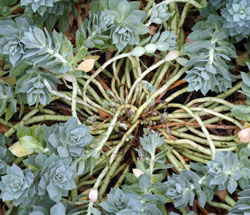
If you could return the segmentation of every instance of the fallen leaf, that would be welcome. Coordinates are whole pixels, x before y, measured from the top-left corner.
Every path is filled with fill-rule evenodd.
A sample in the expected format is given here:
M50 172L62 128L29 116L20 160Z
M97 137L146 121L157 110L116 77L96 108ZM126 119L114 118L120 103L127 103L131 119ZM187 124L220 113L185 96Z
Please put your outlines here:
M149 26L148 29L149 27L149 32L147 32L151 35L154 35L156 33L157 29L157 27L155 26Z
M133 171L132 169L133 173L136 177L137 178L139 178L139 176L144 174L142 170L138 169L133 169Z
M0 124L0 133L4 134L4 133L8 131L9 128L7 126Z
M238 133L238 137L240 138L241 142L246 143L248 143L250 140L250 128L246 128L242 130Z
M90 56L86 56L83 60L79 65L77 68L77 70L81 70L82 71L87 72L91 71L94 67L95 61L99 59L100 56L96 55L92 55Z
M243 129L248 128L250 127L250 123L246 122L245 122L243 126Z
M98 110L100 117L103 119L110 117L110 115L103 111L102 110Z
M236 57L236 61L237 65L242 66L246 66L246 63L245 63L248 58L249 60L249 54L246 52L241 53L238 57L237 59Z
M91 188L87 189L82 192L83 197L79 198L78 202L79 200L79 202L88 200L88 195L91 189ZM80 204L79 206L81 206Z
M5 84L15 85L16 83L16 77L12 76L4 76L6 77L1 77L0 79L0 83L1 82Z
M227 190L219 190L218 192L218 196L223 202L227 193Z
M85 59L85 60L81 62L79 66L78 65L77 70L80 70L86 72L90 72L94 67L95 59Z

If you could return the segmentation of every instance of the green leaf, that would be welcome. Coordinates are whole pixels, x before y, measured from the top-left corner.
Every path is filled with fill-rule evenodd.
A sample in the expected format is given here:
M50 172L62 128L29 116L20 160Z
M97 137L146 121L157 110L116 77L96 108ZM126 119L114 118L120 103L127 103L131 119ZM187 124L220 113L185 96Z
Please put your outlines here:
M154 184L163 180L165 176L162 174L154 174L151 179L151 183Z
M64 33L68 31L67 30L69 26L69 19L68 15L61 15L63 16L59 16L58 23L59 30Z
M101 213L97 208L91 207L90 210L93 215L101 215Z
M0 77L0 82L2 82L4 84L15 85L16 83L16 77L10 76L6 76L4 77Z
M116 11L117 9L117 11L120 15L122 20L125 20L123 19L127 18L128 15L130 11L130 5L128 1L126 0L122 0L118 5Z
M12 145L9 149L15 156L19 157L23 157L31 154L35 152L43 152L44 149L41 143L37 141L34 137L30 136L22 136L24 137L19 138L19 142L16 143Z
M59 203L54 205L50 210L50 214L57 215L65 215L66 214L66 210L63 204L61 202Z
M131 52L131 55L139 57L143 55L145 53L145 49L144 48L140 46L136 46Z
M179 65L185 66L187 63L188 61L189 60L183 57L177 57L176 59L177 63L181 64Z
M231 111L232 113L237 119L245 121L250 121L250 106L236 105L238 106L234 106Z

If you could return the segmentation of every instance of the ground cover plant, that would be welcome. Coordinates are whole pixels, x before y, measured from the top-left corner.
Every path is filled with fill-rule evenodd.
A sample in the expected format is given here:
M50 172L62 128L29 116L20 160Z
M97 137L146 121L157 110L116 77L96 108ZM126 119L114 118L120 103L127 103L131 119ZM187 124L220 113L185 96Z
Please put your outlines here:
M0 205L0 214L13 215L92 215L137 215L216 214L247 215L250 211L250 80L250 2L246 0L143 0L139 1L117 0L12 0L6 1L0 0Z

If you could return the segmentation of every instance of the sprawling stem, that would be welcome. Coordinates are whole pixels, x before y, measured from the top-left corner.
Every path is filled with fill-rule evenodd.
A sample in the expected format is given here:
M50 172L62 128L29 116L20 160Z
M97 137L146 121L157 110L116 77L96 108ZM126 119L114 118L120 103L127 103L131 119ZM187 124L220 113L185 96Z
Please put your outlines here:
M80 124L80 122L78 118L76 109L77 97L77 91L78 87L76 79L73 75L72 78L72 83L73 87L72 94L72 103L71 108L72 112L72 116L76 118Z
M87 102L86 95L87 88L88 86L95 77L104 70L107 66L116 61L122 58L125 58L131 55L131 53L123 53L123 54L116 56L110 59L101 66L87 81L85 84L84 88L83 89L82 95L83 97L83 101Z
M171 79L158 90L150 96L146 102L139 107L134 118L132 122L133 123L138 120L138 119L143 111L150 105L155 98L165 92L169 87L170 86L177 80L186 72L188 68L184 67Z
M134 130L138 125L140 121L136 121L130 128L126 133L121 140L121 141L115 148L111 156L109 161L110 165L112 164L119 150L124 144L127 138ZM108 172L109 168L107 165L100 174L95 184L94 185L93 189L98 189L99 186L102 180ZM93 202L90 202L88 208L88 210L87 215L91 215L91 209L93 206Z
M214 157L216 152L215 147L213 141L210 136L209 132L208 131L204 125L204 124L198 115L194 114L192 111L192 110L185 106L180 104L170 104L169 107L178 107L183 109L187 112L194 118L196 119L196 120L200 125L202 130L206 136L212 153L211 155L213 160Z

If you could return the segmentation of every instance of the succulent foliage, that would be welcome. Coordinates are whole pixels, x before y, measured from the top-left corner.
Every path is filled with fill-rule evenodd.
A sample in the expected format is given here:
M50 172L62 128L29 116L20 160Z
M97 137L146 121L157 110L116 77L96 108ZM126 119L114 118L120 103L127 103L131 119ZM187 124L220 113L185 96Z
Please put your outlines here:
M250 186L248 186L242 191L238 193L240 197L233 209L229 211L228 215L248 215L250 210Z
M0 83L0 115L1 117L4 113L5 115L5 119L8 120L11 118L16 111L16 108L17 102L14 95L13 91L11 87L4 84Z
M38 15L34 18L37 24L41 24L41 23L45 22L46 26L50 30L54 28L54 27L58 20L58 24L60 31L65 32L66 32L69 26L69 14L71 13L76 14L76 9L74 3L79 1L77 0L43 0L39 1L35 0L21 0L20 5L25 8L26 12L29 14L36 14Z
M118 50L120 51L124 49L129 45L138 45L140 41L140 35L146 34L149 30L143 22L146 18L146 12L139 10L140 5L139 2L129 2L126 0L109 0L106 5L104 2L106 1L95 2L92 6L92 11L98 16L94 16L96 21L97 25L93 26L95 31L100 35L107 35Z
M62 196L68 196L68 191L74 189L76 186L74 181L75 175L74 168L70 166L71 160L70 158L66 159L62 159L58 156L54 154L48 157L46 155L40 154L35 159L35 160L41 169L39 175L41 175L41 178L38 185L38 195L42 196L46 194L48 194L52 201L58 202L61 200Z
M0 15L1 17L5 17L10 16L12 11L11 10L11 6L15 5L18 1L19 0L10 0L6 1L4 0L0 0Z
M181 171L179 175L175 175L175 173L172 177L168 177L168 181L164 184L166 184L166 196L167 196L172 199L176 208L182 208L188 205L192 206L194 201L195 196L198 196L198 199L201 206L204 207L206 201L206 197L204 192L203 192L199 183L199 176L195 173L191 171Z
M75 158L80 158L85 156L85 148L91 141L93 137L89 134L89 128L88 128L83 124L79 125L78 122L76 118L73 118L64 124L57 124L52 126L52 128L47 130L46 136L48 144L48 148L53 152L57 154L61 157L64 158L70 157Z
M33 27L24 33L24 37L21 40L25 47L25 55L22 57L39 67L48 68L51 72L56 74L65 73L71 70L71 63L73 56L73 50L71 42L67 38L64 34L53 31L51 36L46 29L43 31L37 27Z
M214 160L210 161L206 166L199 163L191 163L192 170L184 170L179 172L181 173L169 176L166 182L163 181L164 177L159 176L159 174L152 174L144 170L140 164L136 166L146 173L140 175L138 180L133 174L128 174L126 184L121 189L113 189L106 202L100 203L103 209L111 214L120 214L119 211L124 215L123 210L131 208L130 199L134 198L134 202L146 198L158 200L154 204L160 209L161 209L160 205L170 201L172 201L176 208L183 208L188 205L193 206L196 197L203 208L206 203L212 201L215 194L220 190L226 190L230 193L233 193L239 185L242 189L246 189L248 183L249 185L249 169L250 159L249 161L250 149L244 147L239 150L237 154L232 152L217 152ZM154 146L149 150L146 144L148 142L155 143L159 137L155 134L150 136L145 136L142 141L143 149L148 152L154 151ZM126 194L136 194L136 196L131 196L127 198ZM143 200L144 203L147 200Z
M7 18L2 20L0 20L0 51L1 55L8 56L10 63L14 66L15 66L19 63L23 56L25 52L25 48L22 39L24 35L24 32L28 31L30 27L31 27L33 23L32 19L27 16L22 16L15 19L15 20Z
M6 148L6 144L10 144L11 143L11 139L8 138L1 134L0 135L0 175L3 175L7 173L7 166L8 166L7 164L14 160L14 157L10 151Z
M24 100L22 100L26 102L31 106L39 102L40 104L45 105L49 104L50 102L51 96L47 88L45 87L44 80L47 80L52 88L52 89L56 90L57 89L56 84L62 83L56 78L56 77L49 73L48 73L41 69L35 69L31 68L26 70L26 74L24 75L19 79L18 80L16 84L16 95L20 94Z
M228 0L225 5L225 7L221 10L221 14L223 19L223 28L231 38L232 36L236 42L238 42L244 38L248 38L250 34L250 2L247 0Z
M10 167L9 165L7 168L7 174L1 177L0 188L2 192L1 197L3 201L12 201L15 206L22 204L26 204L31 201L36 191L34 185L33 187L34 179L34 174L28 169L24 170L20 169L21 168L14 164Z
M218 16L214 15L210 15L207 21L200 21L192 28L193 32L188 36L193 42L186 45L185 49L186 53L190 58L186 65L192 67L192 69L188 70L185 79L189 84L188 89L190 91L196 91L200 90L205 96L209 90L217 92L225 92L227 89L232 87L232 83L234 80L233 75L229 72L230 66L230 62L231 58L236 58L236 52L234 47L231 43L227 41L227 36L222 29L222 24L221 20Z

